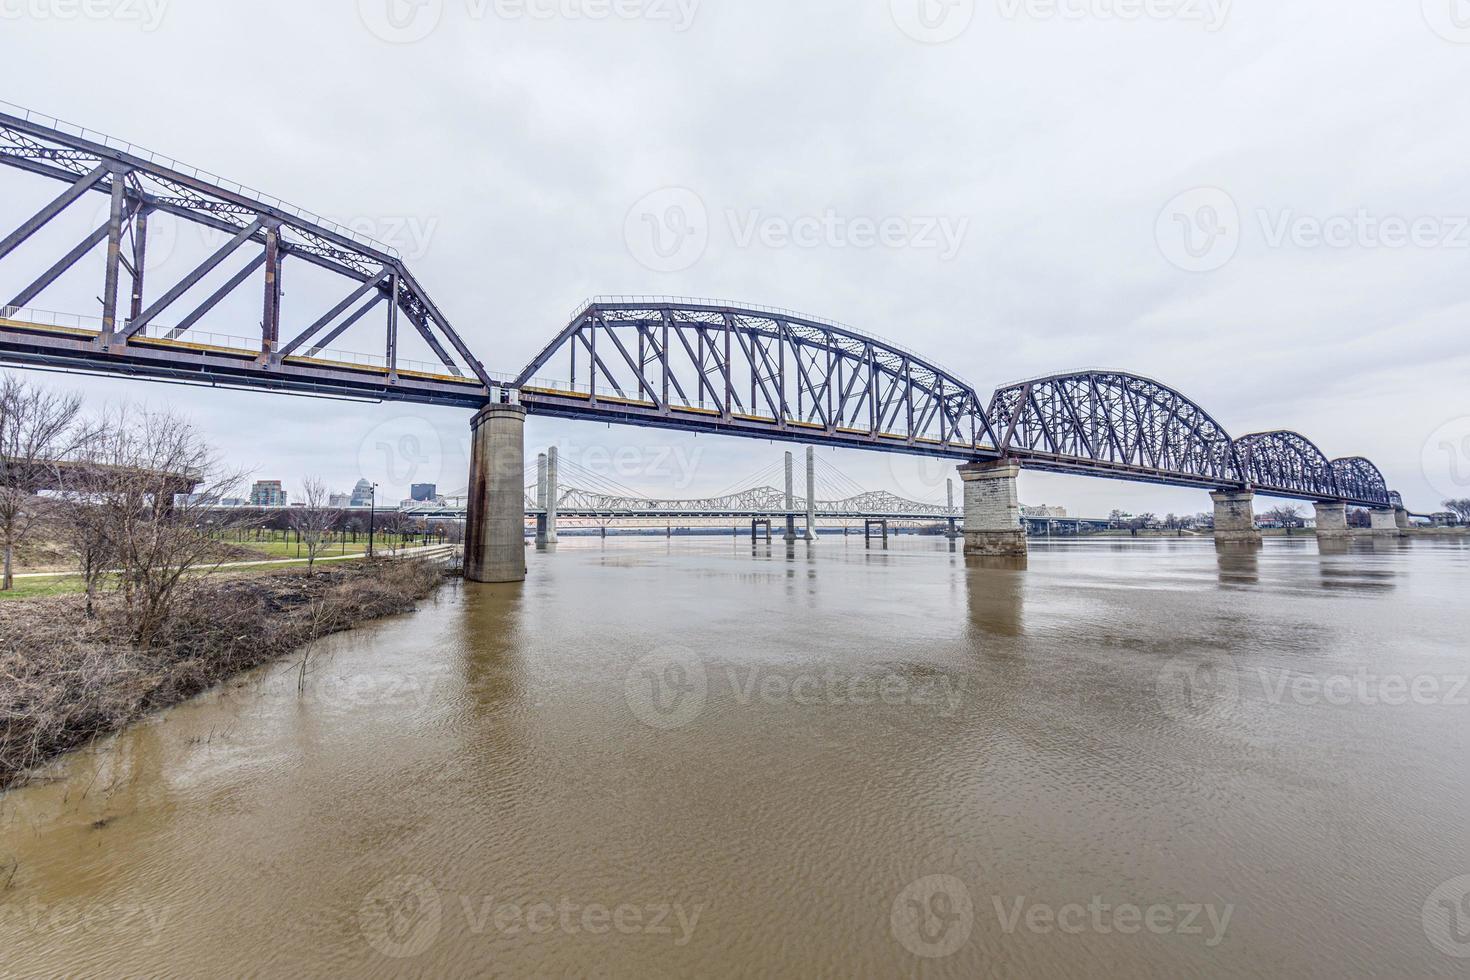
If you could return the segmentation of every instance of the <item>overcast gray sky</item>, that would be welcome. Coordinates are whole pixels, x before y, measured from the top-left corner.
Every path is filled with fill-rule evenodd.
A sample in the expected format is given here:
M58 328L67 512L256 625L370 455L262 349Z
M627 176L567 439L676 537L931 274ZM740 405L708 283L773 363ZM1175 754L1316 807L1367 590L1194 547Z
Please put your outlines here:
M1465 325L1469 260L1470 5L1458 0L1253 0L321 0L1 0L6 100L108 132L361 227L394 245L490 370L516 373L591 294L647 293L730 298L832 317L924 353L982 391L1019 378L1087 366L1114 367L1155 377L1193 397L1235 435L1276 427L1300 430L1332 456L1369 455L1418 511L1470 490L1470 353ZM364 474L404 494L410 481L464 487L468 412L392 405L372 406L91 378L45 377L46 383L81 388L96 407L128 400L185 408L232 458L294 488L310 474L344 489ZM659 496L713 494L778 461L784 445L531 419L528 450L557 442L569 458ZM1204 493L1028 473L1022 498L1086 513L1207 510ZM824 458L865 486L942 500L949 468L880 454L825 451ZM57 191L44 179L4 172L9 225ZM95 315L96 278L60 284L35 305ZM224 333L249 334L259 315L245 307Z

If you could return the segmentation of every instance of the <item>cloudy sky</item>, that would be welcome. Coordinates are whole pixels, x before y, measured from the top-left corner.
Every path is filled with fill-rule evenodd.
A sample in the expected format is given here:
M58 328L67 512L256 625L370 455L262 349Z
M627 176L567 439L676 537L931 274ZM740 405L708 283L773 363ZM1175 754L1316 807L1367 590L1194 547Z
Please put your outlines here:
M1312 437L1330 456L1369 455L1418 511L1470 492L1469 185L1463 174L1470 144L1470 5L1458 0L1343 3L1339 0L388 0L85 0L1 0L6 100L133 141L328 215L393 244L490 370L516 373L589 295L635 293L730 298L831 317L923 352L983 392L1018 378L1095 365L1153 376L1193 397L1235 434L1289 427ZM402 494L410 481L464 487L468 412L43 375L44 383L83 389L99 411L126 400L185 409L232 458L292 487L311 474L345 489L363 474ZM568 459L651 494L689 496L723 491L779 461L782 445L531 419L528 449L558 443ZM1204 493L1034 474L1023 476L1023 498L1086 513L1206 510ZM824 451L824 459L861 485L942 500L947 468L880 454ZM0 175L12 226L57 192L56 184L11 171ZM96 315L100 256L91 274L60 283L35 306ZM204 243L183 238L160 253L159 281ZM248 336L259 316L247 306L208 329ZM0 268L0 286L15 291L33 266ZM372 352L373 332L341 346Z

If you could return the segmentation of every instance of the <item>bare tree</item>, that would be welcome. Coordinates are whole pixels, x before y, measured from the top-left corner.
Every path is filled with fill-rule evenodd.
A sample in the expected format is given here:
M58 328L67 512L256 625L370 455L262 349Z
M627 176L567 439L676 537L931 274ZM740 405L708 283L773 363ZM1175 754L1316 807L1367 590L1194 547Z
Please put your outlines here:
M1263 516L1267 519L1287 528L1297 527L1302 525L1300 508L1294 505L1280 505L1266 512Z
M394 557L403 544L403 537L407 534L413 523L412 519L400 511L384 511L377 515L377 532L382 535L387 544L390 554Z
M1443 502L1443 506L1457 517L1461 523L1470 523L1470 498L1460 498L1447 500Z
M224 559L217 535L236 526L245 516L216 509L221 498L234 494L245 474L223 470L212 448L205 444L191 424L170 412L125 408L110 417L107 432L97 438L92 471L97 482L91 494L111 541L109 558L116 564L133 643L145 649L156 645L180 597L187 594L201 572L215 570Z
M308 576L313 574L315 560L323 549L330 531L336 526L341 517L342 510L330 507L330 494L323 482L315 478L308 478L303 481L304 499L302 506L292 507L288 514L288 520L307 550Z
M114 538L108 523L108 513L100 495L103 490L96 479L96 471L83 471L82 479L71 481L59 501L57 527L64 541L68 544L75 559L85 587L87 617L95 617L95 600L100 586L109 570L115 565L117 555Z
M84 433L79 421L82 400L75 394L57 395L11 375L0 378L0 545L3 549L3 570L0 574L0 591L13 589L14 549L26 539L47 508L47 500L39 496L42 490L60 490L62 465L73 452Z

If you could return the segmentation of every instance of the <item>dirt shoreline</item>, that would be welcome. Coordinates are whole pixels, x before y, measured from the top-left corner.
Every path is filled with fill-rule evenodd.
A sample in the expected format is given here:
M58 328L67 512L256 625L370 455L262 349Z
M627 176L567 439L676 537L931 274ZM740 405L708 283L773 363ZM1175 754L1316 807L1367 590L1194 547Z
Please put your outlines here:
M433 561L401 560L326 566L310 576L300 569L213 578L198 585L173 619L159 648L145 653L128 645L120 601L111 595L99 602L97 618L88 620L82 595L0 602L0 793L23 783L30 772L61 755L122 728L148 714L191 698L232 676L288 654L315 639L390 615L408 612L442 584L447 573Z

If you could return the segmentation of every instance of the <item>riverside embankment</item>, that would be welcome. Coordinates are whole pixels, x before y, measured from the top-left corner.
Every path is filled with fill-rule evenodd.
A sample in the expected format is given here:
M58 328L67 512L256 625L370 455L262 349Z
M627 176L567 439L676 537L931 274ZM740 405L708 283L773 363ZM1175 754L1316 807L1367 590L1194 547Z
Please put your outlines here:
M313 575L299 569L212 576L194 586L151 649L141 650L128 643L122 598L105 594L89 618L84 595L68 595L0 603L0 791L23 779L36 767L99 736L115 732L148 713L183 701L235 674L284 656L317 638L386 616L410 611L445 579L443 566L432 558L344 564L320 568Z

